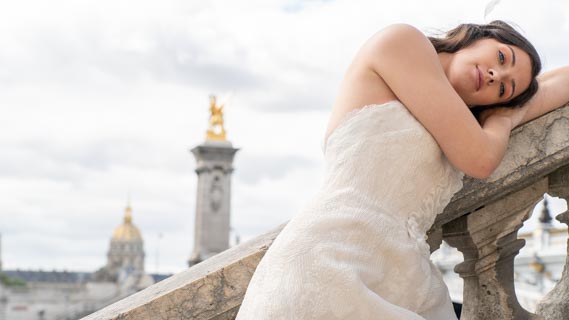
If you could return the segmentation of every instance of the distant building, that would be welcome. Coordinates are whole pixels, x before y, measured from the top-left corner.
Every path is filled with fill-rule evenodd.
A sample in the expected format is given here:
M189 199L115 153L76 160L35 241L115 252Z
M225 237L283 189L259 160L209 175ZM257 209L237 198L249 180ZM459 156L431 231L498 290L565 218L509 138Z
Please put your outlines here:
M139 230L132 222L132 210L129 204L125 211L123 223L114 230L110 242L106 265L93 273L60 271L0 270L0 320L74 320L91 313L168 277L167 275L149 275L144 272L144 258L143 239Z
M126 209L123 224L118 226L114 231L110 243L109 250L107 256L107 264L102 268L95 272L93 280L97 282L117 282L131 287L123 288L123 291L132 293L152 285L154 282L152 278L144 272L144 263L145 255L143 247L143 240L140 231L132 222L132 210L129 204Z

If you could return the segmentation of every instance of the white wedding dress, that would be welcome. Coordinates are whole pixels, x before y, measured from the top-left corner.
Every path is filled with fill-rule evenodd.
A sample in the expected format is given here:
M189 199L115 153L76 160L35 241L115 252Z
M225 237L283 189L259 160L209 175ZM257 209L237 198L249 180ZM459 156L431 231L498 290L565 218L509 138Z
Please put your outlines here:
M442 212L454 193L461 189L463 175L449 164L436 142L428 132L398 100L379 105L371 105L349 112L341 123L331 134L324 146L326 169L323 187L290 221L275 240L259 264L252 278L236 320L357 319L428 319L439 320L456 319L448 291L437 268L430 261L429 247L425 240L427 232L438 213Z

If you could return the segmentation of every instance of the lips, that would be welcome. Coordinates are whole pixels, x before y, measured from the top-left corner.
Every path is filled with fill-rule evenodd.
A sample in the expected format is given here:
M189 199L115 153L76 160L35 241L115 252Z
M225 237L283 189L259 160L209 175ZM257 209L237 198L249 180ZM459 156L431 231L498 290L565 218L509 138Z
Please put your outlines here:
M476 82L476 91L479 91L481 87L483 80L482 74L478 68L478 66L476 66L476 73L477 77Z

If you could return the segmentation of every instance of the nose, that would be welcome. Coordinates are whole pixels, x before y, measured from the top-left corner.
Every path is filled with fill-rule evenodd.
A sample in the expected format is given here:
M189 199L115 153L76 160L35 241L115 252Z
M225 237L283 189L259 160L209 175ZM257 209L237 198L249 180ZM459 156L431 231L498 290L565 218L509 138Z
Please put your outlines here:
M498 78L499 74L496 70L492 69L490 69L488 70L489 76L489 84L492 84L496 81L500 81L499 80Z
M490 69L488 70L489 78L489 84L493 84L494 82L498 82L502 81L504 77L506 77L505 71L499 71L495 69Z

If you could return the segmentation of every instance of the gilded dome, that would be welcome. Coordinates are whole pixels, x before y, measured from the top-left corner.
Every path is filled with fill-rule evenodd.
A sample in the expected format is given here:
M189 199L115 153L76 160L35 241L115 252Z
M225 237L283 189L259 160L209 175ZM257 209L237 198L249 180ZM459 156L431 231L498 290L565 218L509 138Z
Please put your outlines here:
M125 211L124 222L113 231L112 240L110 241L142 241L142 238L140 232L136 226L132 222L132 210L129 204Z

